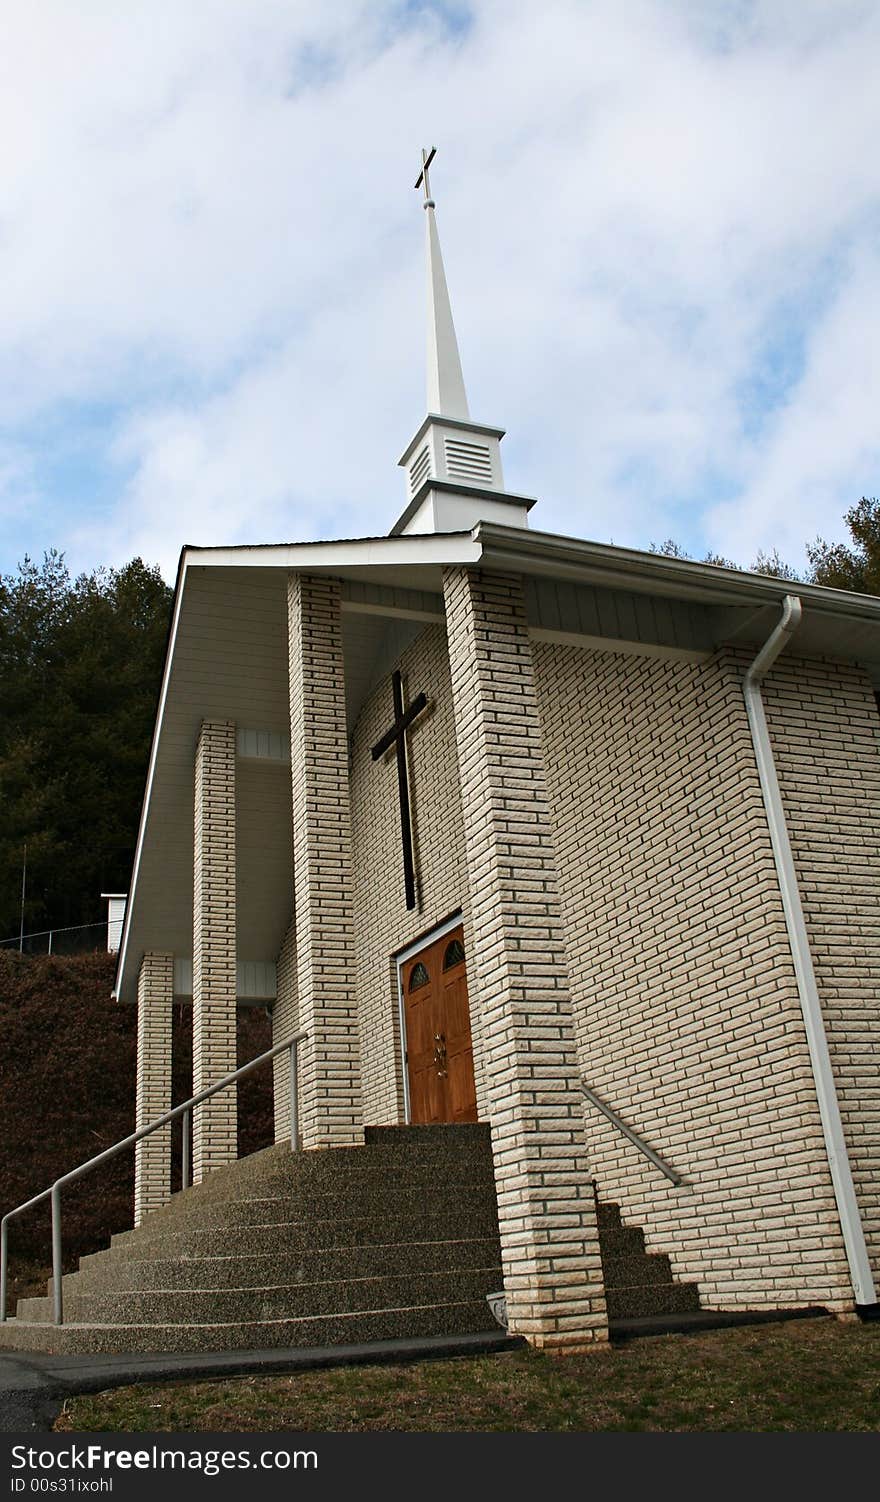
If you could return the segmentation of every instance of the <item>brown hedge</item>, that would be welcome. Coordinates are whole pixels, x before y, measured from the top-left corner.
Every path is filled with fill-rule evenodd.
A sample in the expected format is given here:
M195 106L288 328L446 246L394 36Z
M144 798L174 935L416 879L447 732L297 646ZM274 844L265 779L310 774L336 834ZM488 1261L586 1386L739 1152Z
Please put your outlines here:
M104 953L65 957L28 957L0 950L0 1210L4 1212L133 1130L136 1051L136 1009L111 1000L114 959ZM78 1256L107 1244L110 1234L132 1225L133 1153L125 1152L65 1192L63 1206L65 1265L71 1265ZM246 1078L239 1086L239 1153L246 1154L272 1141L271 1065ZM50 1260L49 1216L42 1206L11 1224L10 1254ZM174 1103L187 1097L191 1089L191 1008L174 1006ZM263 1011L250 1008L239 1013L238 1054L240 1064L270 1046L270 1025ZM179 1182L179 1140L175 1139L174 1188Z

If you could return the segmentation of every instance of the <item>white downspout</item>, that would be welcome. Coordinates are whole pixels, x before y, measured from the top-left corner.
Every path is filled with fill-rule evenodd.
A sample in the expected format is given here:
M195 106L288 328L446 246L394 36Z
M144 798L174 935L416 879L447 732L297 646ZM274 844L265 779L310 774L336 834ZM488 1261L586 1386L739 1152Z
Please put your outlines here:
M799 626L802 613L801 601L794 595L785 596L782 618L758 653L744 677L744 695L794 965L827 1154L856 1304L871 1305L877 1300L845 1142L813 964L760 686L784 646Z

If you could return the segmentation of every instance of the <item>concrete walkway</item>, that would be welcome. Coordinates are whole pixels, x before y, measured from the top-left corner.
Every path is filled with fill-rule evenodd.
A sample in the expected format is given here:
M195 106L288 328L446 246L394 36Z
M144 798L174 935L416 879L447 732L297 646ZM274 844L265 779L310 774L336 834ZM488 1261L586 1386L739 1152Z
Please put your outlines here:
M199 1380L250 1375L280 1375L304 1370L363 1364L384 1364L472 1355L515 1349L524 1344L522 1339L497 1333L401 1339L354 1345L301 1349L141 1355L55 1355L5 1352L0 1355L0 1432L50 1432L66 1398L139 1382Z

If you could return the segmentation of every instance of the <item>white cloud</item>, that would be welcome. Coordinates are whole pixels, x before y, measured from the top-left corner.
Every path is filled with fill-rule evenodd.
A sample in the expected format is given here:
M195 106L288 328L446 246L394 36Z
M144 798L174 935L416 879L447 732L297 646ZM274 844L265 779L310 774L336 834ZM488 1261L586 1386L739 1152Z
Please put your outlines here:
M143 554L171 570L180 544L356 534L386 530L404 499L394 460L423 414L421 224L413 183L421 144L439 143L434 190L473 414L507 426L507 483L542 497L532 523L643 546L668 534L749 560L759 545L793 553L817 531L840 536L842 510L877 484L877 371L867 332L877 303L878 186L880 12L873 4L631 0L475 0L464 29L445 24L441 10L366 0L208 0L196 7L156 0L62 4L11 7L0 65L0 132L17 146L0 161L0 431L17 453L43 417L106 410L105 458L118 467L119 505L78 505L62 523L55 490L43 503L75 565ZM766 390L768 362L787 363L789 341L801 360L757 424L743 393Z
M740 556L760 545L768 552L774 547L797 564L803 562L803 545L820 533L839 532L838 502L855 479L855 490L848 490L851 505L865 492L876 493L880 466L880 354L871 332L880 325L880 254L863 252L854 257L839 292L811 334L803 376L789 402L779 410L764 443L753 456L743 493L736 502L714 508L708 519L711 537L721 552Z

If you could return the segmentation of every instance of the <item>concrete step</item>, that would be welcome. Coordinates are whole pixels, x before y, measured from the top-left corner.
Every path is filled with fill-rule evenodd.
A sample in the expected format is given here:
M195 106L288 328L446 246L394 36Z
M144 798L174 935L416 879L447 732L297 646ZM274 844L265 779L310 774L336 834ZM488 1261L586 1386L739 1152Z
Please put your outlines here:
M292 1153L286 1143L222 1168L154 1213L138 1229L113 1237L109 1249L81 1260L80 1271L64 1278L65 1326L51 1325L51 1297L19 1301L19 1318L0 1328L0 1348L83 1351L174 1351L322 1345L496 1330L485 1295L502 1287L490 1133L485 1126L462 1127L369 1129L365 1146Z
M654 1286L671 1285L673 1280L669 1257L664 1254L629 1254L616 1255L602 1252L602 1265L606 1288L617 1288L642 1284Z
M646 1256L644 1234L642 1228L634 1226L602 1227L599 1233L600 1249L603 1259L607 1256Z
M489 1130L476 1124L464 1127L411 1129L405 1128L367 1129L379 1139L367 1146L315 1150L293 1153L285 1142L223 1166L186 1191L176 1193L164 1207L151 1213L143 1225L164 1225L201 1204L301 1194L305 1205L312 1192L339 1192L372 1183L378 1192L388 1181L389 1169L398 1180L402 1173L410 1187L422 1186L427 1194L435 1188L461 1182L479 1184L495 1194ZM410 1130L419 1134L408 1145L407 1136Z
M404 1163L408 1169L419 1167L435 1172L445 1163L452 1173L467 1164L481 1171L492 1171L491 1141L488 1129L478 1123L460 1127L398 1128L366 1128L366 1144L347 1148L315 1149L292 1153L289 1143L278 1144L230 1163L216 1170L186 1193L223 1198L228 1185L232 1185L237 1197L248 1192L249 1186L277 1175L294 1182L325 1173L334 1176L381 1170Z
M273 1254L281 1248L291 1253L304 1249L326 1249L342 1246L435 1240L484 1238L498 1235L495 1205L478 1200L437 1214L429 1207L419 1215L398 1216L374 1214L349 1218L293 1219L261 1225L212 1226L169 1231L152 1235L126 1233L112 1240L112 1246L94 1257L103 1259L190 1257ZM92 1258L86 1258L83 1265L91 1264Z
M104 1353L254 1350L356 1344L371 1341L499 1331L484 1299L429 1305L408 1304L399 1308L315 1317L198 1325L104 1325L69 1323L62 1326L10 1320L0 1325L0 1349L62 1353Z
M278 1285L172 1290L77 1292L65 1300L65 1319L79 1324L175 1324L237 1323L340 1314L399 1307L410 1300L423 1304L479 1299L499 1287L500 1264L487 1267L374 1278L364 1278ZM48 1298L30 1298L19 1301L18 1316L27 1322L52 1321L52 1304Z
M700 1307L698 1288L696 1284L666 1282L658 1284L642 1284L610 1288L606 1287L606 1298L609 1320L633 1319L651 1316L697 1311Z
M460 1148L467 1151L488 1151L491 1155L491 1127L485 1123L446 1123L434 1125L389 1125L367 1126L364 1133L366 1146L371 1147L381 1146L398 1150L405 1155L427 1147L443 1152Z
M643 1229L623 1224L620 1206L612 1201L597 1199L597 1215L601 1259L609 1320L616 1321L689 1313L700 1309L697 1284L674 1282L669 1255L646 1252Z
M480 1267L498 1262L498 1238L483 1238L370 1244L303 1250L293 1256L283 1246L271 1255L222 1255L198 1258L117 1259L81 1267L80 1271L64 1277L64 1295L108 1290L195 1289L305 1283L345 1278L426 1273ZM47 1291L51 1297L53 1282L50 1278Z
M212 1201L193 1201L181 1204L173 1216L166 1214L162 1219L150 1217L136 1232L126 1231L112 1238L111 1245L153 1234L166 1234L187 1229L200 1230L218 1226L288 1223L300 1219L334 1219L340 1222L373 1214L381 1218L421 1217L428 1210L435 1214L452 1213L485 1205L492 1195L489 1184L461 1181L456 1183L412 1182L408 1179L389 1188L387 1177L379 1176L374 1180L307 1193L280 1193Z
M402 1174L408 1185L423 1187L426 1193L433 1187L463 1182L478 1183L489 1189L494 1183L491 1157L463 1153L406 1159L402 1153L362 1148L351 1152L350 1158L343 1149L322 1153L293 1155L287 1149L280 1157L276 1154L257 1170L245 1171L239 1176L222 1169L185 1191L175 1193L165 1206L151 1212L150 1219L166 1219L178 1213L183 1205L203 1205L285 1194L307 1198L313 1194L380 1186ZM341 1163L336 1161L336 1151L344 1153Z
M139 1229L114 1237L110 1249L83 1259L80 1272L65 1278L65 1327L55 1330L48 1299L20 1301L20 1319L0 1327L0 1348L84 1351L171 1351L317 1345L461 1333L495 1328L484 1295L502 1288L489 1128L488 1127L369 1128L365 1146L292 1153L286 1143L225 1167L150 1216ZM666 1254L646 1254L641 1229L624 1225L618 1204L599 1201L597 1210L609 1312L613 1320L657 1317L699 1310L697 1285L674 1283Z

